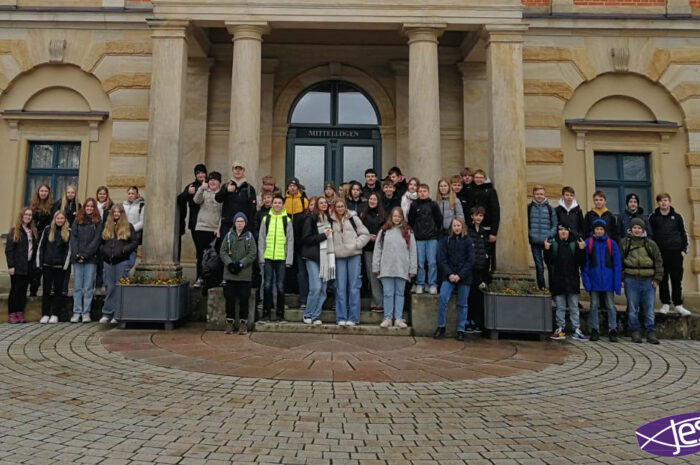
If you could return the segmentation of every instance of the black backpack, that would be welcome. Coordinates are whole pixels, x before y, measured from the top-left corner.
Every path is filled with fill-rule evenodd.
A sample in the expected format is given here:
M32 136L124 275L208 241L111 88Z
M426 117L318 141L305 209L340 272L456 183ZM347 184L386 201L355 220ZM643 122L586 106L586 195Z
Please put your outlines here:
M223 263L220 259L218 251L216 249L216 239L214 239L204 251L202 259L202 279L207 283L207 287L214 287L221 283L223 275Z

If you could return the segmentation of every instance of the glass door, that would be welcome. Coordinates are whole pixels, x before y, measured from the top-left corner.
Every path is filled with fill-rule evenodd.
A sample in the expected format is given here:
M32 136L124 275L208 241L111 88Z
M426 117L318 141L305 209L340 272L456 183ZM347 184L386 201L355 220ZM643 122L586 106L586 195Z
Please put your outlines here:
M326 180L331 178L331 170L328 161L330 157L330 144L317 141L308 142L300 141L296 141L288 151L287 170L287 178L296 177L305 187L305 191L308 197L323 195L323 186Z
M351 141L341 140L337 142L338 164L339 172L337 178L343 182L346 182L354 180L364 184L364 173L366 169L371 168L379 169L379 145L378 141Z

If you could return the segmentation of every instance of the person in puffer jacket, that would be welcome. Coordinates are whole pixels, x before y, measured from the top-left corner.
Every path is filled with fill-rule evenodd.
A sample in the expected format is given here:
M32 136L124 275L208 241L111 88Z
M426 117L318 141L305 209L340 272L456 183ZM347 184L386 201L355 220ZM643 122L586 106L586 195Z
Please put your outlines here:
M484 294L482 291L492 280L490 272L490 258L489 254L491 249L489 241L489 232L481 226L484 220L485 212L484 207L472 207L471 214L471 221L468 228L468 234L474 248L475 255L474 266L472 271L473 285L470 289L468 301L469 315L470 319L466 327L466 333L481 333L484 322Z
M527 209L528 215L528 236L532 254L535 265L537 286L541 289L545 289L544 268L544 262L543 257L545 241L552 240L556 234L557 228L557 217L556 213L549 203L545 196L545 188L541 185L535 185L533 189L533 198Z
M43 293L42 298L42 313L41 324L49 323L53 324L58 322L58 315L63 304L63 287L70 262L70 229L67 217L63 211L59 210L54 215L51 225L47 226L41 236L36 257L36 266L42 270Z
M569 229L571 235L573 235L573 239L585 238L584 231L584 219L582 211L576 200L574 187L569 186L562 187L561 196L558 205L555 209L557 216L557 223Z
M641 343L639 313L641 309L647 340L650 344L659 344L658 339L655 334L654 317L655 292L663 276L663 263L661 253L656 243L647 237L644 229L646 225L643 219L635 218L631 220L630 234L619 243L622 257L623 274L625 293L627 300L628 326L631 333L632 342Z
M600 218L593 221L593 235L586 240L586 261L582 273L582 278L585 290L590 294L589 326L591 330L590 341L599 341L599 319L598 310L601 299L608 313L609 342L617 342L616 309L614 303L614 293L621 295L621 257L617 243L608 237L606 231L607 223Z
M626 206L628 207L617 216L618 237L621 239L625 238L629 235L631 227L631 221L635 218L641 218L645 224L645 232L648 237L651 233L648 216L645 213L643 208L639 206L639 197L634 192L626 195Z
M656 198L658 208L650 215L649 220L651 231L651 237L658 245L663 259L664 273L660 286L660 300L662 304L660 311L663 315L669 312L671 303L673 303L675 312L686 317L692 313L684 308L682 294L683 260L688 251L688 235L683 217L671 207L671 196L667 193L660 193ZM671 293L668 285L669 277L671 282Z
M446 324L447 304L456 286L457 289L457 333L456 337L458 341L463 341L465 337L465 331L468 319L468 297L472 283L472 270L474 263L474 249L467 233L467 226L461 218L453 218L448 236L440 239L438 260L440 272L443 278L438 305L438 320L434 338L438 339L444 337Z
M435 200L439 207L442 218L442 228L441 235L449 235L450 227L453 218L461 218L463 221L465 218L461 203L457 198L451 187L448 179L443 178L438 183L438 189Z
M429 186L421 183L418 190L418 198L412 204L409 211L408 221L414 232L417 244L418 256L418 271L416 281L415 293L420 294L426 290L432 295L437 295L438 291L437 284L437 266L438 240L442 226L442 216L436 202L429 198L430 193ZM426 260L428 264L426 280Z

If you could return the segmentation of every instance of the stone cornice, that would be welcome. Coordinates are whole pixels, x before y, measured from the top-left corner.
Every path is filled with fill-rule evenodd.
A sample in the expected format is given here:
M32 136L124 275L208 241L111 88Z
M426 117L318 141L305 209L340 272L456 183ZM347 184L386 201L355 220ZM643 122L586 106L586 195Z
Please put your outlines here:
M484 26L482 29L482 37L487 46L491 43L523 43L523 35L528 31L528 25L524 24L490 24Z
M63 121L82 122L87 123L89 130L89 136L91 141L98 141L98 127L100 123L109 117L109 113L102 111L35 111L13 110L5 110L0 113L10 126L10 140L17 140L19 135L19 123L22 121L47 122Z
M147 19L148 25L151 29L153 38L181 38L187 40L189 35L190 35L188 29L190 25L189 21L185 20L173 20L151 19Z

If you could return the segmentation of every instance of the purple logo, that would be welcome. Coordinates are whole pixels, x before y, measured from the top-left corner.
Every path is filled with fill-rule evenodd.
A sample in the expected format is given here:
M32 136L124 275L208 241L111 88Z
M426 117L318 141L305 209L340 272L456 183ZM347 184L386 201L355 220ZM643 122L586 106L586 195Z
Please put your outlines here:
M700 412L676 415L659 419L642 426L636 430L637 439L641 450L656 455L666 457L678 457L700 452Z

